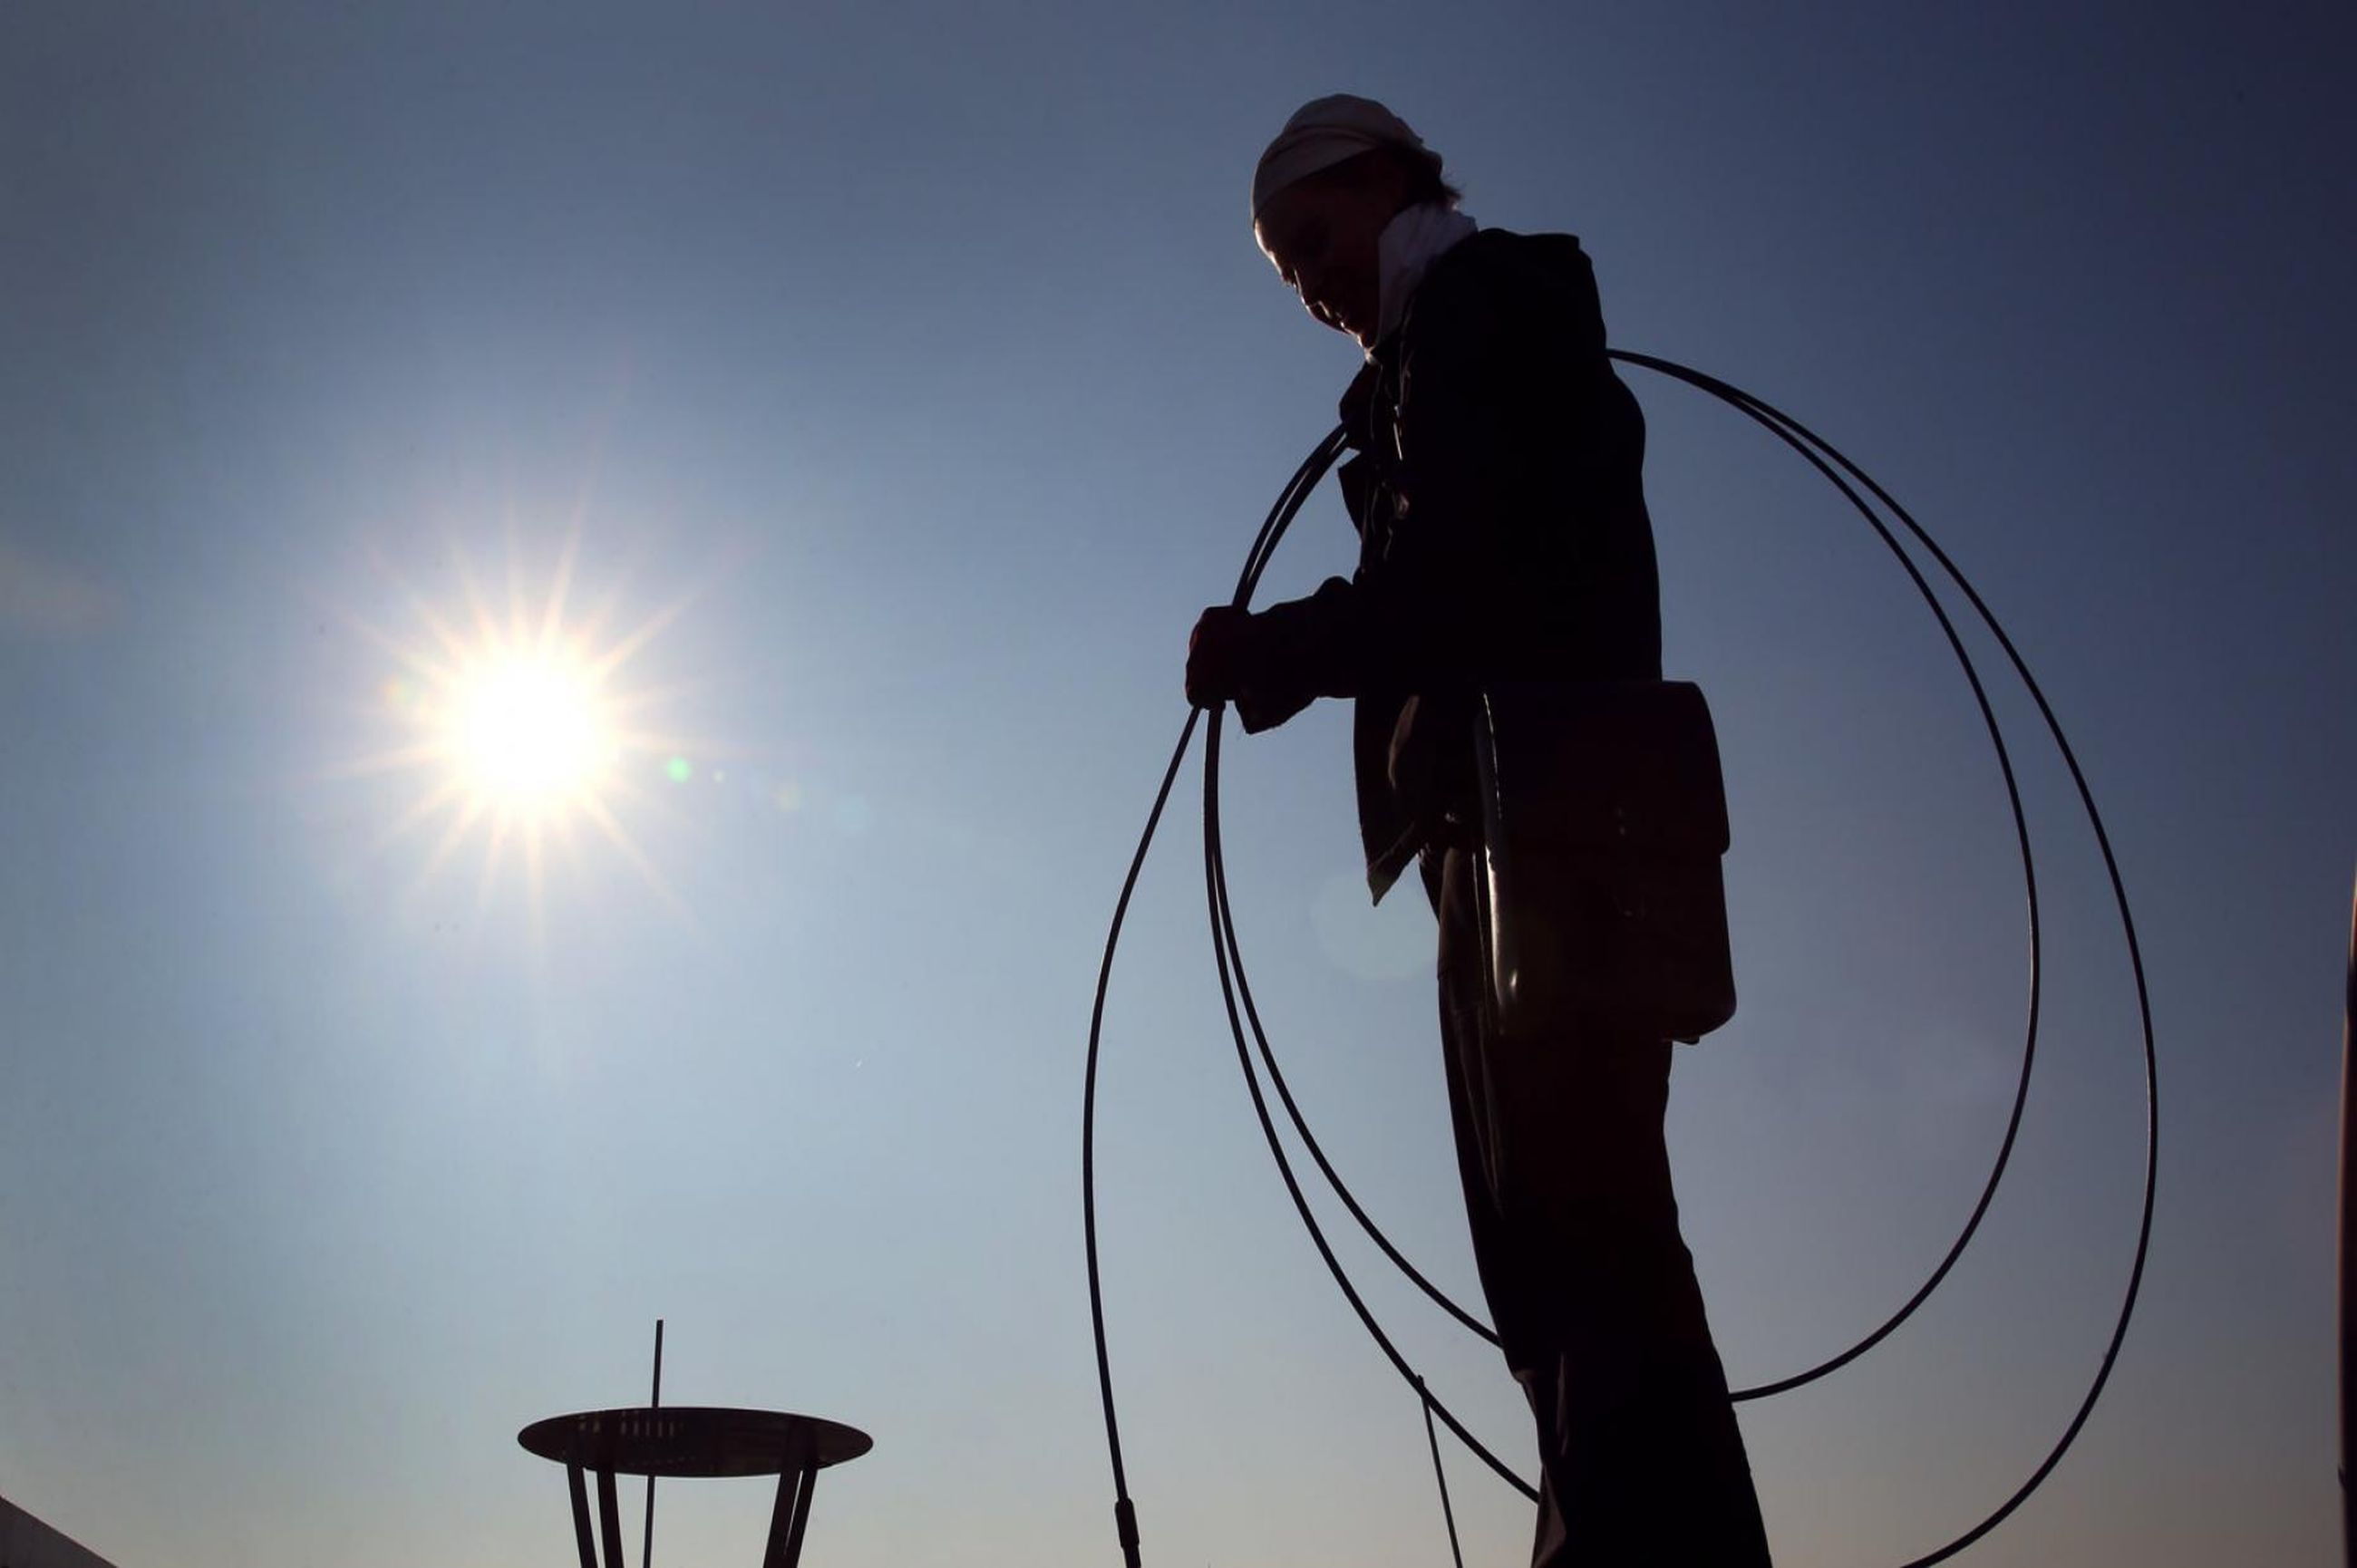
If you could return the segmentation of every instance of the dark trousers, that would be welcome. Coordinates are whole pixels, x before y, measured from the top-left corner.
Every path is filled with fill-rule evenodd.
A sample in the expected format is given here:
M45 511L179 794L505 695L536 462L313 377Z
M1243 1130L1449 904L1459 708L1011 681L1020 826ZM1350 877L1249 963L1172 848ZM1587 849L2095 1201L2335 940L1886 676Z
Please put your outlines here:
M1424 876L1438 912L1442 1039L1456 1139L1479 1272L1510 1369L1524 1388L1536 1421L1542 1477L1534 1568L1756 1568L1770 1561L1747 1457L1678 1219L1663 1133L1671 1053L1668 1041L1589 1038L1508 1042L1490 1029L1472 853L1455 847L1427 851Z

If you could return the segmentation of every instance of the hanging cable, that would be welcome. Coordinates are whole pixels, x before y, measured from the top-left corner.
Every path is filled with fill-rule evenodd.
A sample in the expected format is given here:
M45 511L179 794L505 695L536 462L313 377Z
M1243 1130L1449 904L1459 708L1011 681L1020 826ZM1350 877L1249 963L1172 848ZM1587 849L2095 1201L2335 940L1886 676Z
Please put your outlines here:
M1113 964L1132 895L1178 771L1200 716L1200 710L1191 710L1181 729L1125 875L1110 925L1092 1004L1086 1058L1082 1117L1082 1176L1086 1263L1097 1368L1111 1465L1116 1490L1115 1519L1126 1568L1140 1568L1140 1545L1134 1504L1127 1491L1104 1324L1095 1202L1094 1136L1096 1093L1103 1015ZM1339 430L1310 453L1279 494L1248 553L1246 571L1257 578L1258 565L1342 447Z
M1283 1148L1245 1039L1245 1018L1265 1045L1265 1037L1246 996L1244 1012L1240 1015L1241 975L1232 969L1240 955L1235 940L1222 852L1216 781L1222 714L1215 709L1205 729L1205 856L1207 890L1214 935L1215 960L1232 1032L1258 1121L1277 1164L1281 1178L1318 1252L1367 1331L1403 1378L1421 1390L1421 1380L1376 1320L1339 1261L1317 1220ZM1534 1503L1539 1492L1477 1438L1446 1405L1424 1393L1427 1407L1481 1462Z
M2003 651L2030 697L2068 771L2104 864L2131 968L2141 1037L2146 1103L2145 1165L2136 1247L2122 1303L2097 1369L2064 1432L2034 1471L1998 1508L1951 1542L1908 1563L1903 1568L1926 1568L1967 1548L2007 1518L2046 1480L2075 1441L2109 1380L2135 1310L2148 1255L2157 1189L2158 1145L2158 1070L2147 979L2125 884L2113 846L2083 768L2040 684L1996 615L1943 548L1889 492L1829 443L1781 410L1707 374L1648 356L1614 351L1612 357L1673 376L1724 400L1822 451L1875 497L1926 550L1966 599Z
M1437 1442L1431 1399L1423 1380L1420 1377L1417 1383L1430 1452L1433 1460L1437 1482L1455 1568L1463 1568L1463 1560L1453 1513L1445 1468Z

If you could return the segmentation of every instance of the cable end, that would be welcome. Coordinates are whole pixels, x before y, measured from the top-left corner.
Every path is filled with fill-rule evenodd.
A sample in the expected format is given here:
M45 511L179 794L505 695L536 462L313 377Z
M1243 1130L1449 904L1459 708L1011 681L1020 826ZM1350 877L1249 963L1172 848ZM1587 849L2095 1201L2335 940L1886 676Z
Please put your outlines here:
M1117 1500L1114 1510L1117 1531L1126 1568L1142 1568L1135 1506L1125 1495Z

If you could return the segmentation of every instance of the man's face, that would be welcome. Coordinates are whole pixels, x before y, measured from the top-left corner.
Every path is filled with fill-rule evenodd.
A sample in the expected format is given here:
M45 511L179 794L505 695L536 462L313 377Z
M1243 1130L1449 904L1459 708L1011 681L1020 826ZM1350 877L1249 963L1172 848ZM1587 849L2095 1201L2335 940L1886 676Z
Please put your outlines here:
M1256 239L1286 284L1296 290L1308 312L1321 323L1354 338L1363 349L1372 348L1379 319L1378 236L1400 206L1395 179L1383 177L1384 171L1353 163L1295 183L1271 199L1255 225Z

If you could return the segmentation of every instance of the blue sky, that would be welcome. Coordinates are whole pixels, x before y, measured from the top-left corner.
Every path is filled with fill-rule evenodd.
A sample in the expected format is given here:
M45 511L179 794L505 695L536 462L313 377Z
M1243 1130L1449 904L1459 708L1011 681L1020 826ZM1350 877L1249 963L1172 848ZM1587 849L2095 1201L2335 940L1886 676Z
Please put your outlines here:
M2325 1563L2335 1548L2330 1224L2339 1003L2353 860L2351 207L2352 25L2336 7L1368 6L131 7L28 4L0 21L0 1491L125 1565L565 1562L563 1484L511 1438L540 1415L641 1398L651 1319L670 1319L669 1398L810 1410L874 1432L876 1452L822 1484L810 1549L837 1563L1080 1562L1113 1550L1080 1257L1080 1060L1102 921L1181 710L1180 650L1354 365L1276 285L1244 221L1251 160L1297 102L1339 88L1383 97L1444 154L1482 221L1584 237L1616 344L1695 362L1787 406L1863 460L1940 534L2007 620L2080 744L2143 922L2163 1060L2162 1193L2146 1300L2107 1400L2053 1481L1970 1563ZM1961 681L1889 561L1795 459L1686 389L1631 376L1648 413L1669 665L1710 691L1731 775L1738 1019L1680 1061L1671 1120L1686 1223L1732 1374L1758 1381L1845 1344L1903 1297L1964 1216L2000 1129L2022 1008L2020 896L1998 787ZM1111 1008L1102 1133L1110 1325L1148 1562L1427 1563L1446 1552L1417 1418L1297 1233L1234 1077L1202 928L1189 784L1143 886ZM2141 1131L2132 993L2067 779L2017 724L2050 923L2047 1035L2016 1171L1952 1286L1871 1361L1744 1416L1773 1539L1788 1563L1888 1564L1939 1543L2011 1491L2060 1430L2094 1363L2129 1257ZM1229 749L1231 874L1265 1016L1328 1148L1396 1238L1453 1289L1474 1290L1447 1136L1421 911L1355 902L1345 713L1334 707ZM435 822L388 836L435 773L352 769L404 736L385 684L468 594L542 604L572 541L576 614L609 599L608 639L672 613L619 675L662 739L625 758L634 862L595 829L545 865L536 915L521 854ZM1385 1282L1372 1296L1436 1385L1512 1454L1526 1422L1494 1358ZM672 1562L751 1560L767 1503L757 1487L667 1492L659 1553ZM1469 1555L1515 1560L1525 1506L1452 1456ZM1290 594L1351 559L1332 491L1313 501L1268 579Z

